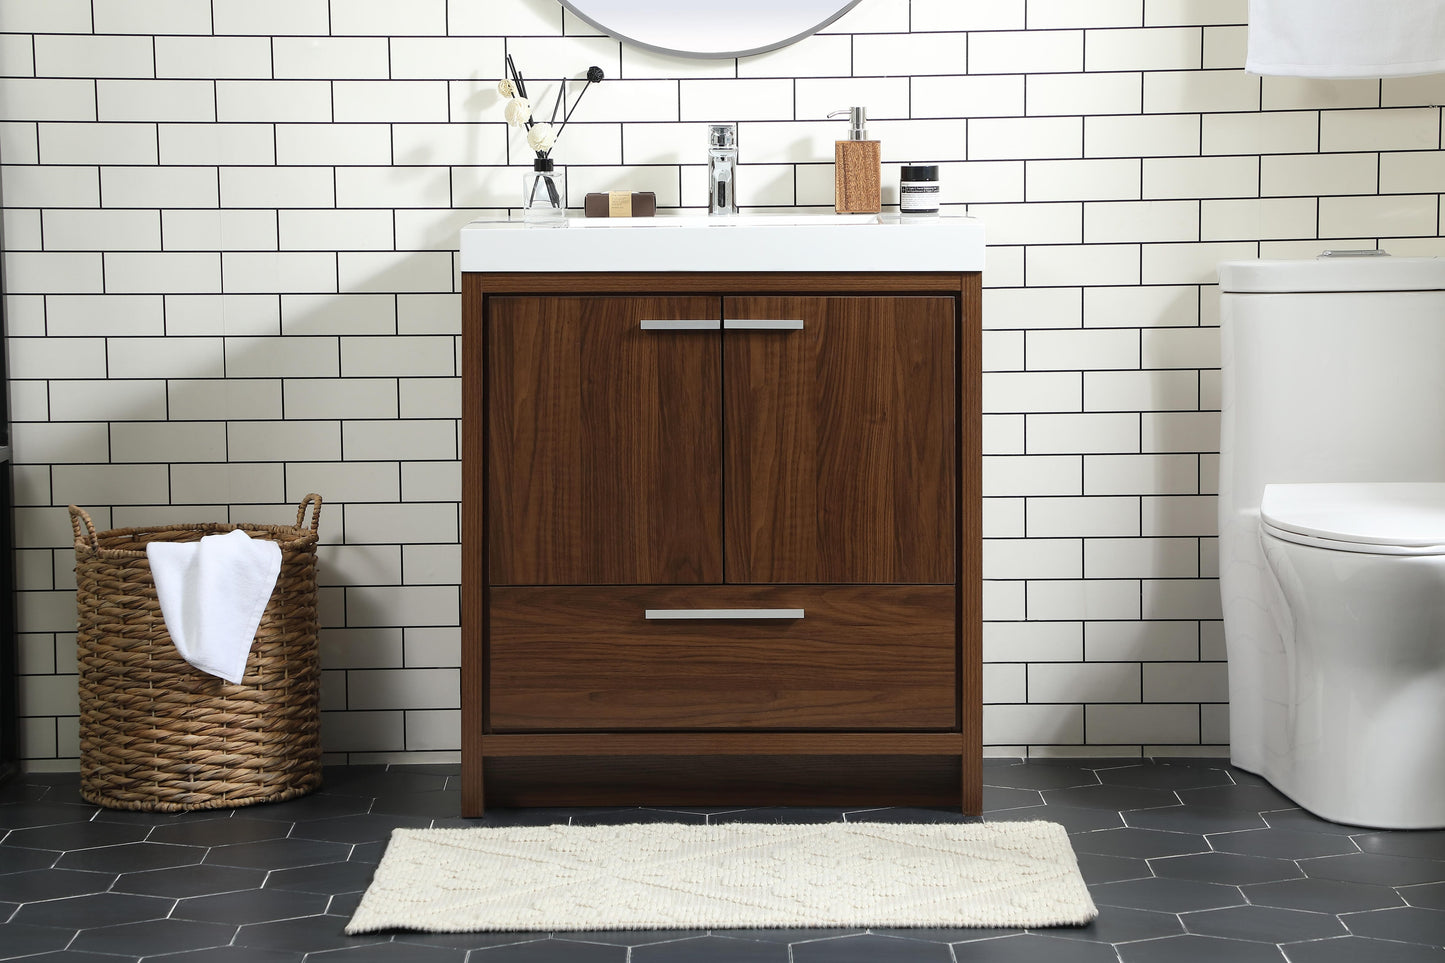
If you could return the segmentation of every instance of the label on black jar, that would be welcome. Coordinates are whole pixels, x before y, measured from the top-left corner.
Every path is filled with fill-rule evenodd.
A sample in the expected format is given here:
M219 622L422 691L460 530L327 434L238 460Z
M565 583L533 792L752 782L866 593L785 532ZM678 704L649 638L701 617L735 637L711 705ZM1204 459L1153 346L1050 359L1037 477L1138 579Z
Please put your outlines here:
M904 213L937 213L939 209L939 185L937 181L906 181L900 184L900 210Z

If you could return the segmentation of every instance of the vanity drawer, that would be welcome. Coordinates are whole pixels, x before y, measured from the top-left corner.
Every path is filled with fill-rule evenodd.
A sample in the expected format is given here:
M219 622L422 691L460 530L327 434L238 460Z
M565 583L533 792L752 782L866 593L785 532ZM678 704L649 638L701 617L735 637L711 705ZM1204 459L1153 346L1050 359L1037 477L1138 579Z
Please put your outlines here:
M956 589L952 585L492 587L490 601L487 719L490 731L605 730L649 729L948 730L958 728Z

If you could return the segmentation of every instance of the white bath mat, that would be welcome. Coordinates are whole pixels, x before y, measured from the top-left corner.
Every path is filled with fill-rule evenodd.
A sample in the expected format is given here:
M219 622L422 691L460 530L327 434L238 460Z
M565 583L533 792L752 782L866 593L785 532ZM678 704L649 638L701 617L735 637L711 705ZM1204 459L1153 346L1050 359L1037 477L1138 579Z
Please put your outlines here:
M1088 923L1097 914L1062 826L1037 821L972 824L887 824L881 823L561 826L416 830L395 829L384 856L346 931L349 935L397 928L435 932L794 927L1029 927Z

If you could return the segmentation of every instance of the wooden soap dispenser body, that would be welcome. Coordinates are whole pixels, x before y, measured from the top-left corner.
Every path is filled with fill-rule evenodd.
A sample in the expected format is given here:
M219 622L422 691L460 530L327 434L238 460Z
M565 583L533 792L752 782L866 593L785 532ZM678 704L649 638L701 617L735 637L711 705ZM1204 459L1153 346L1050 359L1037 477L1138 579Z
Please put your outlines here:
M830 118L848 115L850 123L849 138L835 143L835 211L840 214L877 213L881 212L881 143L867 138L866 109L860 106L829 113Z

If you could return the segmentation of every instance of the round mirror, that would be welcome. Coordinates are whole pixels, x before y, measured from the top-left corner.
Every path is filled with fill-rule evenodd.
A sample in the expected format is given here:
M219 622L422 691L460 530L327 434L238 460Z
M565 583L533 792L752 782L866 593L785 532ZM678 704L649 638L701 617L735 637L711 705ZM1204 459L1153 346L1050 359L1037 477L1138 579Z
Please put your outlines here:
M733 58L775 49L804 38L835 20L860 0L560 0L565 7L595 27L620 40L665 53L704 58Z

